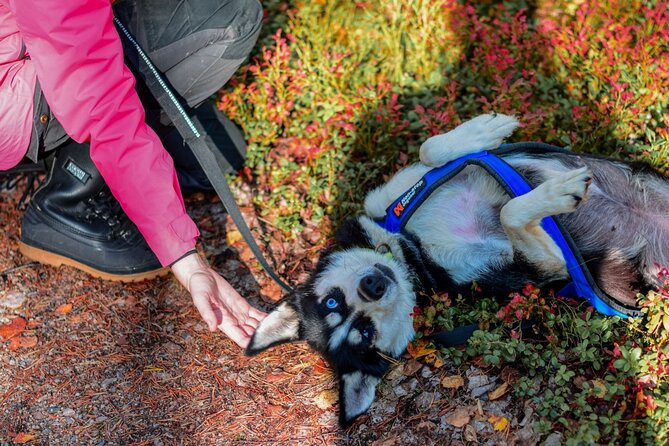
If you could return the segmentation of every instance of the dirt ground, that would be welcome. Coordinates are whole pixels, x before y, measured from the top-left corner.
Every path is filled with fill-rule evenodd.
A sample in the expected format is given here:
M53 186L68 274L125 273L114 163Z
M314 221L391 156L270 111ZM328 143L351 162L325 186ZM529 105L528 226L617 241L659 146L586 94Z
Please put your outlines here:
M276 348L250 359L221 333L209 333L184 291L172 276L130 285L101 281L68 267L55 268L32 263L18 252L21 212L16 210L19 191L0 191L0 324L26 324L0 344L0 445L19 444L67 445L373 445L377 446L480 443L485 444L537 444L530 427L531 409L524 409L505 392L508 378L489 375L472 364L460 383L450 384L458 372L446 364L437 371L413 360L400 360L380 387L371 411L345 432L337 426L337 384L329 368L301 342ZM187 206L202 232L200 247L214 266L253 304L268 310L281 292L259 269L216 197L201 195L187 199ZM270 247L284 277L299 278L315 257L313 249L297 246L285 248L270 242ZM252 209L243 209L250 222Z

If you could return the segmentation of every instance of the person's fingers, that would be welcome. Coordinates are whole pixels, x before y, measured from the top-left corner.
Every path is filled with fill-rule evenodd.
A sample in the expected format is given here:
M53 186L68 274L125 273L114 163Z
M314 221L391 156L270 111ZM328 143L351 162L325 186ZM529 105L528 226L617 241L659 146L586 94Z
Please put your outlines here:
M267 315L268 314L264 312L253 307L250 307L249 313L249 317L250 317L257 321L258 323L262 321Z
M267 314L254 308L224 279L212 270L210 275L199 271L193 274L189 280L190 291L195 305L203 319L212 331L217 328L225 334L234 342L243 348L247 345L260 322Z
M262 312L257 310L253 307L247 304L240 308L231 308L230 310L233 315L239 322L240 325L248 326L252 333L266 316L266 314Z
M217 319L217 325L220 331L227 335L231 340L244 349L249 341L251 335L241 328L230 314L223 308L215 306L213 310Z
M246 317L243 324L246 328L247 326L251 332L255 331L260 324L261 321L253 317Z
M246 314L236 314L219 303L220 305L214 304L214 310L216 314L219 327L223 330L227 325L238 327L245 335L245 337L250 338L253 334L259 322L247 316Z
M257 326L267 315L267 314L253 307L242 297L237 292L230 284L219 276L217 276L217 281L219 292L220 304L229 310L231 314L236 320L249 325L255 330Z
M247 333L243 330L238 325L230 324L226 324L221 327L219 327L222 332L226 334L234 343L238 345L242 348L246 348L246 347L251 339L251 335Z
M243 331L250 337L252 336L256 329L257 325L252 325L247 322L248 323L241 324L240 326Z
M231 340L244 349L248 345L251 336L243 330L238 326L233 324L222 324L219 328L222 332L228 336Z
M205 292L200 292L199 290L195 290L192 293L192 298L193 302L196 307L202 318L208 326L210 331L215 331L217 324L217 318L212 308L211 301L209 294Z

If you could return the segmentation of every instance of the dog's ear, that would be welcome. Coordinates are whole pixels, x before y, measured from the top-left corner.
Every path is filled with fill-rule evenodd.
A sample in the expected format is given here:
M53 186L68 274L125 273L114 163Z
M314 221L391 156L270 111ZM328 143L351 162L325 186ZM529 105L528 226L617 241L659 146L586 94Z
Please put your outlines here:
M255 355L265 350L270 347L284 343L300 339L299 333L300 321L298 313L290 301L286 299L263 320L256 329L246 349L246 355L251 356Z
M375 397L376 387L380 381L378 377L364 373L359 371L340 375L339 393L340 395L340 406L339 419L342 427L348 427L360 415L367 411L371 405Z
M371 247L371 242L367 233L361 224L358 218L348 218L335 233L335 240L338 246L342 248L361 247Z

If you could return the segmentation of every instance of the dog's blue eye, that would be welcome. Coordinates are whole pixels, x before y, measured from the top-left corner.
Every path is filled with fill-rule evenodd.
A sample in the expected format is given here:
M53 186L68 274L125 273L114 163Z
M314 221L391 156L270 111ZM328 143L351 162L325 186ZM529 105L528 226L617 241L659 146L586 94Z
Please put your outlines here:
M363 329L361 333L364 338L368 339L370 337L370 333L368 329Z
M339 305L338 301L334 298L328 298L326 302L326 307L330 309L334 309L335 308Z

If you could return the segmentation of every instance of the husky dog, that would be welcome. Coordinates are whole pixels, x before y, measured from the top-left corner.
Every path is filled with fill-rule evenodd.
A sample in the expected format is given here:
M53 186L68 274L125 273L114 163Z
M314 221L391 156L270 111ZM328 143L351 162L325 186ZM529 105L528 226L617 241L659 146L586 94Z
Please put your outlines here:
M430 170L462 156L497 147L519 125L515 118L499 114L479 116L442 135L431 137L420 148L420 163L401 170L388 183L371 192L365 200L365 215L346 221L336 234L336 246L323 253L310 279L282 301L257 328L246 351L252 356L274 345L304 339L327 359L340 378L340 423L345 426L368 409L374 398L376 386L390 365L388 359L400 356L414 336L412 313L419 292L458 292L475 281L485 290L502 297L530 282L544 287L569 279L565 260L558 246L539 224L543 217L560 215L560 221L570 233L600 288L622 304L635 305L635 293L657 285L659 265L669 265L669 181L646 168L593 156L570 153L548 153L512 152L502 158L537 186L527 194L511 198L483 168L470 165L440 187L415 211L402 233L391 234L373 221L382 218L395 199Z

